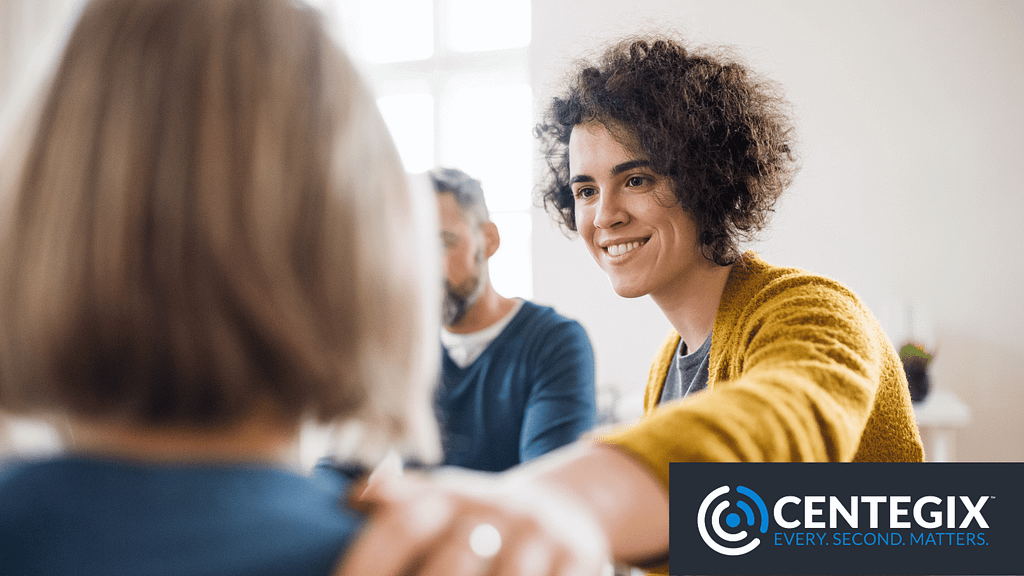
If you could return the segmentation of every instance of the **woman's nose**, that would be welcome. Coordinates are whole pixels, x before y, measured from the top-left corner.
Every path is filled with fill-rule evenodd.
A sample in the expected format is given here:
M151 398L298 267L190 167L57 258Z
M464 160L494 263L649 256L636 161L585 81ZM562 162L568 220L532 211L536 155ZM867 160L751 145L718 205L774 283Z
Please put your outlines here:
M602 194L599 200L594 220L595 227L603 229L609 229L624 224L628 222L628 214L623 208L617 196L614 193L610 194Z

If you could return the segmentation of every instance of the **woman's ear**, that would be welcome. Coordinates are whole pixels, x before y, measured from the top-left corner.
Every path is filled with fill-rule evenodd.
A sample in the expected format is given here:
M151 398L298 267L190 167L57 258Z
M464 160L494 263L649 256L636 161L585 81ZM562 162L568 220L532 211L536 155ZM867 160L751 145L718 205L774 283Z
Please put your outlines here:
M485 254L488 259L496 252L500 245L500 236L496 225L492 222L489 221L481 224L481 231L483 236L485 247Z

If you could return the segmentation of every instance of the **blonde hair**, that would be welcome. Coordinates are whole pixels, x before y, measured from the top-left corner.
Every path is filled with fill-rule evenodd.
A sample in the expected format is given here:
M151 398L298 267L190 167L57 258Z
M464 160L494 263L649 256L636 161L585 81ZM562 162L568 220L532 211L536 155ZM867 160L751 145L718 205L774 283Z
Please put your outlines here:
M433 373L434 307L430 298L430 260L401 163L371 96L348 59L329 38L316 10L283 0L100 0L87 5L70 37L25 147L4 216L0 264L0 408L15 412L62 411L75 416L147 426L220 426L235 422L268 402L294 423L309 418L327 423L357 416L393 438L410 433L413 402L426 407L429 395L421 381Z

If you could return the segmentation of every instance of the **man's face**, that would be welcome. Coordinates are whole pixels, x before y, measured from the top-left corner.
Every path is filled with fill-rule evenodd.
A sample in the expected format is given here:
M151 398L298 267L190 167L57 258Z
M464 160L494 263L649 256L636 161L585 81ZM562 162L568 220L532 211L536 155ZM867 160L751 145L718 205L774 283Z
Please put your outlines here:
M445 290L442 320L445 326L450 327L457 324L476 302L483 290L486 280L486 260L484 240L478 226L466 220L455 199L454 195L450 193L437 194L439 213L440 232L443 245L443 255L445 270Z

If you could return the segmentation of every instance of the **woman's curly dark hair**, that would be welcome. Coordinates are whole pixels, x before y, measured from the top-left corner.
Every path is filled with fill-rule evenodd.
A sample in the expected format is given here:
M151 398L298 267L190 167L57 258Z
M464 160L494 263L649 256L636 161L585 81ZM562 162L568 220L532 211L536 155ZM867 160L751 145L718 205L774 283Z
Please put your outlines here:
M705 257L721 266L735 262L741 254L740 243L754 238L766 225L777 199L792 180L797 168L789 106L774 83L759 77L721 48L713 52L692 50L674 39L627 38L610 46L595 64L583 63L572 76L566 94L554 98L534 133L541 141L550 171L539 193L544 205L564 227L576 232L573 194L569 185L569 139L574 126L591 121L605 123L626 148L646 155L653 171L671 178L678 202L695 221Z

